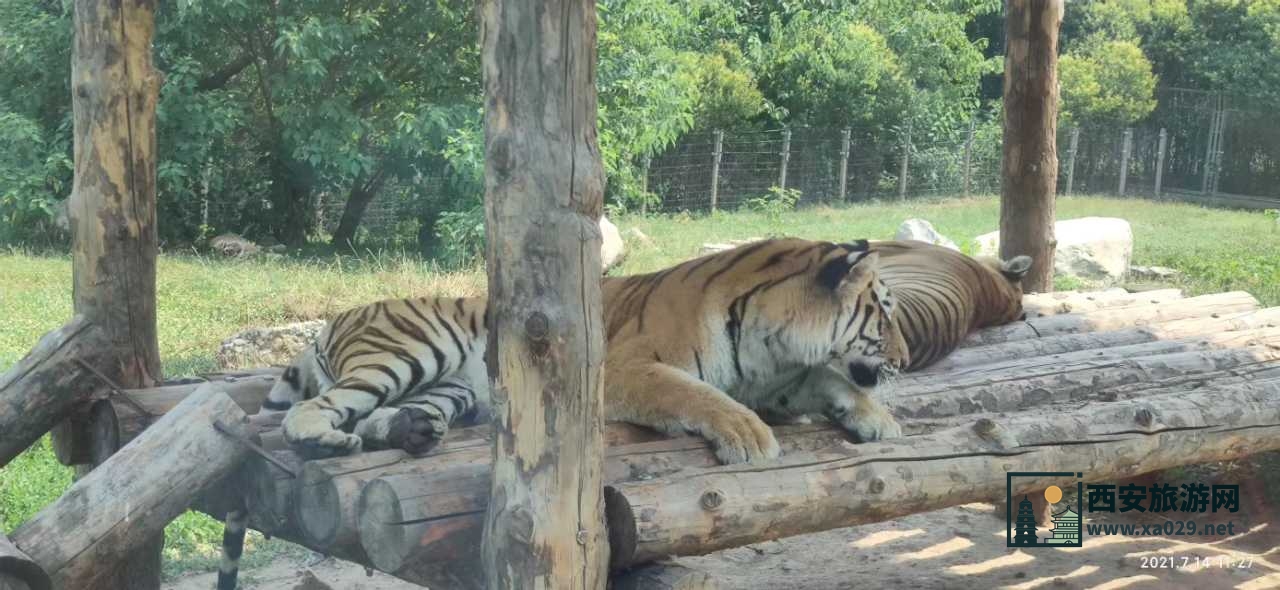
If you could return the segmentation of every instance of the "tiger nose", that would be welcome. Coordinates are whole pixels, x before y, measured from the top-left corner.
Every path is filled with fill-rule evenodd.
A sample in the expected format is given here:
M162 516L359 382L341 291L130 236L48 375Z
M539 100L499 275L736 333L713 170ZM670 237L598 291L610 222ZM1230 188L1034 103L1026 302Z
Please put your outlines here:
M879 370L861 363L849 363L849 372L851 380L856 384L863 387L873 387L878 383L880 374Z

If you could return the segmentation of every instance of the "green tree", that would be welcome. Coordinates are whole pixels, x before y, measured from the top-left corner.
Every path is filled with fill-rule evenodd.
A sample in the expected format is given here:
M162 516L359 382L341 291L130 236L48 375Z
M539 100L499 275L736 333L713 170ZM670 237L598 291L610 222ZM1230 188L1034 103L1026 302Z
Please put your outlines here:
M1154 90L1157 82L1151 64L1138 46L1134 42L1093 37L1060 58L1059 67L1062 118L1069 124L1107 124L1123 126L1131 125L1149 115L1155 108Z

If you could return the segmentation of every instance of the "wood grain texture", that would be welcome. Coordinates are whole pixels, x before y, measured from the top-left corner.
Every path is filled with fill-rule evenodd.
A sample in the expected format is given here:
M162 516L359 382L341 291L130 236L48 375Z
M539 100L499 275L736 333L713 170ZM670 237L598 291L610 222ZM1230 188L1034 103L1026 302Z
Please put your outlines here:
M1063 15L1063 0L1006 0L1006 49L1003 82L1003 123L1000 240L1000 256L1006 260L1018 255L1027 255L1033 258L1032 268L1021 282L1026 292L1052 292L1056 240L1054 230L1058 160L1056 142L1058 111L1058 83L1057 70L1058 34Z
M147 545L174 518L183 512L205 487L226 475L239 463L247 448L213 428L214 419L248 433L244 412L224 393L210 391L189 397L146 432L75 483L61 497L14 531L11 540L50 574L56 588L119 588L112 585L119 574L113 566L122 562L141 545Z
M485 94L485 192L490 326L487 358L494 408L494 464L492 492L481 554L489 588L603 589L606 582L608 549L603 516L603 372L604 346L600 281L600 218L603 202L604 176L596 129L597 110L595 84L596 12L592 0L485 0L480 4L482 65Z
M1137 293L1131 293L1121 288L1114 288L1102 291L1070 292L1028 294L1023 296L1023 306L1028 318L1086 312L1109 308L1159 304L1185 297L1180 289L1161 289Z

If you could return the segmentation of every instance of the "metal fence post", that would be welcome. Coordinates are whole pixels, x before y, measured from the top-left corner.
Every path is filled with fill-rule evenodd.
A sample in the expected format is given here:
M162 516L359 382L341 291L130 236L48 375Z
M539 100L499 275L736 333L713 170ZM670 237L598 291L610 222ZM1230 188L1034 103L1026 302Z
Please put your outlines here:
M898 194L899 200L905 200L909 169L909 165L911 145L911 122L908 121L902 146L901 163L899 179L899 187Z
M1077 126L1072 129L1070 137L1066 187L1064 194L1070 196L1073 191L1075 166L1080 133L1080 128Z
M1132 147L1132 128L1126 128L1123 132L1122 136L1121 157L1118 188L1118 195L1125 196L1126 188L1129 160Z
M971 118L963 151L963 196L966 197L970 196L971 182L971 154L975 131L975 120Z
M1163 172L1167 146L1167 130L1163 127L1159 130L1157 152L1157 164L1155 172L1154 191L1156 198L1160 198L1162 191Z
M642 159L641 178L641 192L642 196L641 207L641 215L647 215L648 191L648 180L651 162L651 157L646 156Z
M778 184L781 189L786 189L786 184L788 167L790 156L791 130L787 129L783 131L783 144L780 154L781 158L780 167L779 180Z
M841 131L842 138L841 140L839 182L839 200L841 203L845 202L847 195L847 182L848 160L850 152L851 142L851 129L846 128Z
M1213 170L1210 194L1216 197L1218 193L1220 180L1222 175L1223 165L1223 158L1225 154L1223 147L1223 138L1229 113L1224 106L1221 110L1217 132L1217 136L1214 144L1215 150L1215 157L1213 163Z
M1213 175L1214 163L1217 153L1217 148L1216 143L1218 136L1218 131L1221 114L1221 94L1215 98L1215 103L1214 110L1211 116L1209 126L1209 130L1202 173L1202 181L1201 194L1208 194L1211 184L1211 176Z
M722 156L723 130L716 130L714 133L714 143L713 162L711 182L711 187L710 208L713 213L717 209L718 193L718 183L719 173Z

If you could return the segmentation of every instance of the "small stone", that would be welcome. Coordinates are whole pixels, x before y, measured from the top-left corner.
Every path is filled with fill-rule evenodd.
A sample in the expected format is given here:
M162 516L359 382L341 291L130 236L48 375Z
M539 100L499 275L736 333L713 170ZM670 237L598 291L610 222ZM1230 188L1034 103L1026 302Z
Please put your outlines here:
M904 220L895 233L895 240L914 240L936 245L959 251L959 247L951 240L937 231L929 221L917 218Z

